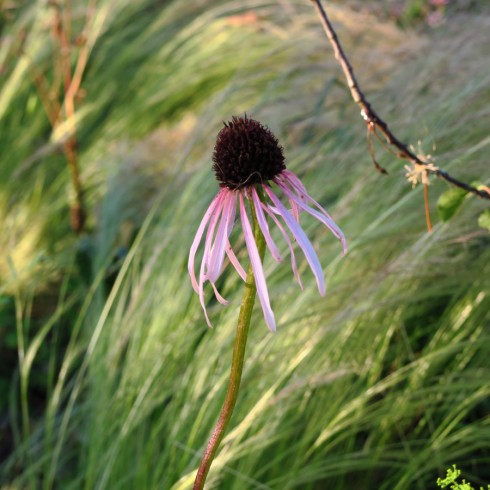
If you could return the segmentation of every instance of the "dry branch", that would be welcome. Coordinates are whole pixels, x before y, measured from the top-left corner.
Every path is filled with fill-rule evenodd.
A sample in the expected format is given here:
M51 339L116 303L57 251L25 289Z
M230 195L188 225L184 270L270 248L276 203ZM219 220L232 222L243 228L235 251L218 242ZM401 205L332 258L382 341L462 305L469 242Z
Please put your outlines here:
M486 190L477 188L453 177L445 171L435 166L431 162L424 161L411 150L408 146L403 143L392 133L387 124L376 112L366 98L359 85L356 78L352 67L339 41L336 33L326 13L320 0L310 0L314 3L327 36L333 48L335 57L338 61L341 67L347 82L353 100L358 104L361 109L361 115L367 124L369 137L373 134L379 137L378 131L382 134L388 144L397 149L396 156L409 161L413 164L422 166L427 174L433 174L445 180L451 184L473 194L485 199L490 199L490 193ZM370 153L376 169L382 173L387 173L376 161L370 145Z

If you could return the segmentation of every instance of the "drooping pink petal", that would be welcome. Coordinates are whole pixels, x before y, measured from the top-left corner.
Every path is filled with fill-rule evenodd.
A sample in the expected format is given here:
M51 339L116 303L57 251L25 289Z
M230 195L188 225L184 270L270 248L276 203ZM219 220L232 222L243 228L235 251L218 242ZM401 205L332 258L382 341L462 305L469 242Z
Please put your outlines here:
M291 211L293 216L298 224L299 224L299 211L298 207L295 202L289 199L289 203L291 207ZM288 171L283 171L278 175L276 176L274 180L277 185L279 185L279 183L288 183L288 182L284 174Z
M205 280L209 280L208 274L209 270L209 265L211 261L211 257L212 251L214 247L215 241L215 230L224 209L224 205L227 199L229 191L228 189L223 189L223 194L220 202L216 208L210 220L205 240L205 245L202 264L204 264L204 268L202 273Z
M298 189L298 191L304 193L305 195L309 195L306 188L299 178L292 172L286 169L281 172L281 176L291 183L292 185Z
M340 229L328 214L321 207L317 202L316 204L323 212L321 213L315 210L306 204L287 186L281 182L276 183L283 191L288 198L290 200L296 203L299 207L301 209L307 212L314 217L326 225L330 230L341 242L343 250L343 254L345 255L347 249L346 244L346 240L344 235ZM313 199L309 198L314 203Z
M209 317L207 313L204 296L204 280L205 282L204 273L204 260L201 265L200 271L199 284L198 292L200 303L204 313L207 325L212 329L212 325L210 321Z
M270 234L269 227L266 219L264 215L261 202L257 192L255 188L252 188L252 197L255 209L255 212L257 219L260 228L273 257L277 262L281 262L283 260L279 253L275 244Z
M191 246L188 262L188 269L191 280L192 286L196 293L199 293L198 285L195 274L195 256L203 235L205 229L209 221L213 215L217 206L220 204L224 194L225 189L222 189L216 196L208 208L200 224L195 237Z
M296 197L301 201L306 204L309 202L313 202L313 200L309 195L304 185L296 175L289 171L284 171L279 175L277 176L275 180L277 184L281 183L287 186L291 191L295 193ZM327 214L330 219L332 219L324 209L323 211Z
M333 221L331 217L324 208L319 205L308 193L307 189L298 177L290 171L286 170L277 176L275 180L281 182L291 189L302 202L306 204L310 203L314 203L327 217Z
M344 256L348 248L347 247L345 236L329 214L318 202L309 195L304 185L298 177L292 172L288 170L284 170L279 177L280 177L281 181L292 187L292 190L296 192L299 199L307 205L311 203L326 217L330 220L331 230L337 237L341 241L343 249Z
M235 268L238 273L243 280L244 281L246 281L246 277L247 275L245 271L239 262L236 256L233 251L230 243L228 239L227 243L226 252L228 256L230 261Z
M295 202L301 209L305 208L302 206L308 206L312 204L319 209L319 210L328 220L331 223L332 227L340 231L339 227L336 224L333 219L323 207L306 193L294 186L291 182L286 179L282 179L275 183L285 192L289 200Z
M268 209L270 210L276 215L280 216L281 213L280 212L275 206L269 205L268 204Z
M231 192L232 200L233 201L231 206L230 211L228 222L227 237L229 237L233 229L235 221L236 213L237 193L235 192Z
M291 206L291 211L293 216L298 224L299 224L299 212L298 207L294 201L290 200L289 201L289 202Z
M230 220L234 218L234 209L236 206L236 194L232 191L227 191L223 200L223 208L221 220L217 232L209 257L207 276L208 280L212 283L216 282L221 272L228 240L229 232L231 233Z
M282 218L283 218L300 247L303 251L315 277L319 291L321 295L325 295L325 284L322 267L310 241L302 229L294 219L292 215L268 186L264 185L263 187L274 204L278 209Z
M224 298L221 295L218 291L214 283L211 283L215 296L220 303L226 306L230 303Z
M265 320L268 327L271 331L275 332L276 328L276 324L274 315L270 305L269 297L262 264L253 233L246 211L242 194L240 194L240 213L245 240L253 270L258 295L264 315Z
M239 262L230 244L229 237L233 229L236 213L236 194L234 191L233 196L233 204L231 205L230 214L228 220L228 226L226 244L225 251L230 261L242 279L246 282L246 273L244 269Z
M272 206L267 205L263 203L261 203L264 211L269 215L281 232L287 243L289 247L290 251L292 269L296 279L301 289L304 289L297 267L295 255L292 243L286 231L278 219L274 214L272 210Z
M210 219L205 241L205 244L203 256L201 264L198 289L199 299L205 315L208 326L212 328L212 325L207 314L204 296L204 283L208 280L207 273L207 265L210 261L210 255L213 243L214 234L216 226L222 211L225 198L230 191L226 188L223 188L218 195L222 196Z

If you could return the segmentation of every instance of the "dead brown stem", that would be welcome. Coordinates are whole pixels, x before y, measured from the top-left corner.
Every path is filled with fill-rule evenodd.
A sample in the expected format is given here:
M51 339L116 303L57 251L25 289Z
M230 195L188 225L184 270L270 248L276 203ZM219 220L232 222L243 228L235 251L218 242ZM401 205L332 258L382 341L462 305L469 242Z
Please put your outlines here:
M65 119L69 136L63 147L70 172L71 179L74 192L74 201L71 206L71 225L73 230L77 233L81 233L84 229L86 214L83 199L83 190L81 182L78 162L76 129L75 118L75 98L81 82L81 75L77 81L76 87L73 87L74 83L70 58L71 50L70 34L71 30L71 7L68 1L64 12L58 7L55 12L55 24L54 33L59 45L59 50L53 64L60 66L63 79L64 104L64 111ZM59 119L62 120L61 110ZM78 60L80 61L81 53Z

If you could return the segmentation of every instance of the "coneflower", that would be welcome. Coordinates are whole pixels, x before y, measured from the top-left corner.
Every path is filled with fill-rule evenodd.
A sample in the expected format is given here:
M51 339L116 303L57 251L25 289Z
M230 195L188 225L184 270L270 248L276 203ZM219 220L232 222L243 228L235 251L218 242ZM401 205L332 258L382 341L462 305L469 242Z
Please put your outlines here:
M325 284L322 267L309 239L299 224L300 211L307 212L321 222L341 241L344 254L346 250L345 237L328 213L311 197L298 177L286 169L283 149L271 131L259 122L246 116L232 118L219 132L213 154L213 168L220 185L220 190L205 213L191 247L188 266L193 288L198 293L207 323L211 326L204 301L204 283L209 281L219 302L226 305L227 301L219 294L215 284L221 273L226 255L242 279L246 281L246 273L232 249L229 238L234 226L237 204L245 240L265 321L271 331L276 331L276 321L271 307L261 259L248 213L253 213L252 220L257 222L274 260L281 262L282 258L271 235L268 222L273 223L278 227L289 248L293 273L302 289L302 285L298 270L293 246L294 240L303 252L314 274L320 294L325 295ZM204 243L204 252L198 277L195 273L195 256L207 227ZM283 203L278 194L288 203L288 207Z

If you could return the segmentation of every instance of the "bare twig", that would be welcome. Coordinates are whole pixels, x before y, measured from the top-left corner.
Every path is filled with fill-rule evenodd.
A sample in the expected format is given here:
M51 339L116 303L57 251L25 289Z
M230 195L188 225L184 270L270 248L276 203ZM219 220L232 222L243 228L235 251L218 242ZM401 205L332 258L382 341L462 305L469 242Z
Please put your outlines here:
M320 0L310 0L314 3L327 36L333 48L335 57L338 61L341 67L347 82L352 98L361 107L361 115L368 126L368 132L373 133L377 136L377 130L383 135L387 143L399 151L395 154L399 157L410 161L415 165L420 165L426 167L427 172L438 176L453 185L485 199L490 199L490 194L487 190L474 187L453 177L446 172L435 166L432 163L424 161L411 150L408 146L403 143L392 133L387 124L375 111L367 100L358 83L351 65L341 46L336 33L326 13ZM370 149L370 153L376 168L383 173L378 167L374 158L372 149Z
M67 1L65 7L66 11L62 11L57 7L55 14L55 36L58 42L59 50L56 54L59 58L63 78L64 98L64 104L66 119L69 124L69 137L64 145L64 150L70 172L75 197L70 209L71 217L71 225L73 230L77 233L81 233L84 228L86 218L82 187L78 162L77 145L76 126L74 121L75 111L75 93L71 90L73 81L70 57L71 49L70 37L71 21L71 14L70 3Z

